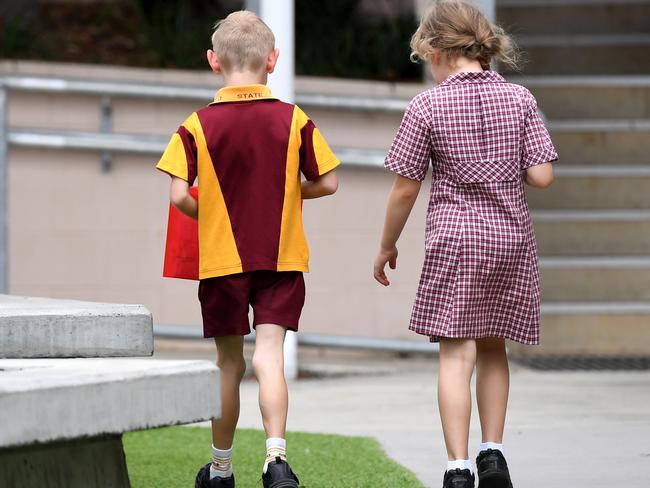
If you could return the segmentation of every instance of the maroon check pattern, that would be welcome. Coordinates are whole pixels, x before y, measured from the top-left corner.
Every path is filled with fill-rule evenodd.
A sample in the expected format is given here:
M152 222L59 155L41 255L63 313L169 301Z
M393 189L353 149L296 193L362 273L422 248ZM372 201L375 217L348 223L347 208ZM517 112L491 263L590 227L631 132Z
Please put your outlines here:
M502 337L526 344L537 344L539 340L540 293L536 242L527 204L521 171L531 166L557 160L557 155L545 126L538 114L536 100L525 87L508 83L498 73L488 71L480 73L459 73L448 78L441 84L416 96L409 105L385 161L387 168L405 177L420 181L424 180L431 160L433 177L427 220L425 260L409 329L437 340L442 337L457 338Z

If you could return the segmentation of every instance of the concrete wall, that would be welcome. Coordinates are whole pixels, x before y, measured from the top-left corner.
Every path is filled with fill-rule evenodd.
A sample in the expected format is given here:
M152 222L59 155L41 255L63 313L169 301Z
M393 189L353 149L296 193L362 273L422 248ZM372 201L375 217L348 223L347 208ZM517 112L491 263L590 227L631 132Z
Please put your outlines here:
M135 156L115 156L112 172L102 173L97 153L12 149L9 155L10 293L14 294L142 304L152 311L156 324L200 325L200 316L195 283L161 278L167 211L168 177L154 170L155 158ZM339 193L332 198L305 203L306 227L312 251L312 273L307 277L308 297L302 325L303 332L368 336L414 338L406 329L421 262L427 194L424 190L401 242L398 274L389 290L377 285L371 275L372 263L378 244L387 194L393 177L380 169L341 168ZM10 93L10 126L95 131L99 128L99 102L95 97ZM0 74L32 74L53 76L206 85L219 81L203 74L150 70L29 63L0 63ZM171 134L190 112L197 108L195 104L115 99L114 104L114 131L150 134ZM338 146L386 148L399 122L399 115L349 115L356 118L341 128L337 115L323 111L311 114L331 143ZM364 83L347 83L347 92L396 94L405 97L417 92L420 87ZM340 91L342 86L318 80L298 80L299 91Z

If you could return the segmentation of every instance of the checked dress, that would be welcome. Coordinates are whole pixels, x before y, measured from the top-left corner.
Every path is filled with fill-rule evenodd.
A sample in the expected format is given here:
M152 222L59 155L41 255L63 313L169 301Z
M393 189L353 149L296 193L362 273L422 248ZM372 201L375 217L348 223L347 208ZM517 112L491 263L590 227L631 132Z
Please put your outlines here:
M495 71L457 73L449 77L439 85L416 96L409 105L385 161L385 167L400 175L418 181L424 180L431 161L433 176L427 217L424 264L409 328L436 341L442 338L469 338L500 337L526 344L537 344L539 340L540 294L536 243L524 189L522 171L529 167L557 160L557 155L545 126L538 114L536 101L526 88L508 82Z

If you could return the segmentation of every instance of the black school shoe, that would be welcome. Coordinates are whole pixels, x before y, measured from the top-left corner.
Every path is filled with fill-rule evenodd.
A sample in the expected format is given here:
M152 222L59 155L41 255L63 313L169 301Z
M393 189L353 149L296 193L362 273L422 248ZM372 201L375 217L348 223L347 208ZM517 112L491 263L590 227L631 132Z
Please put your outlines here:
M488 449L480 452L476 460L479 483L479 488L512 488L513 486L511 481L507 463L503 454L500 450Z
M457 468L457 469L445 472L443 483L443 488L474 488L475 480L474 474L467 469L461 470Z
M235 481L234 474L227 478L214 477L211 481L210 476L210 469L211 463L208 463L199 470L196 477L195 484L195 488L235 488Z
M299 480L293 472L288 463L278 456L272 461L268 464L267 471L262 474L262 479L264 488L299 488Z

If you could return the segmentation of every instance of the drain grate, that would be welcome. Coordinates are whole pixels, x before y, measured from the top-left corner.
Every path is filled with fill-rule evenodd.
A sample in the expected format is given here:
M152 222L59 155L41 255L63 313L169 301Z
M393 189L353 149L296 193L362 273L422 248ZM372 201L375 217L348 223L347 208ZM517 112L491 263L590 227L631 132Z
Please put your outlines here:
M628 371L635 370L650 370L650 357L612 357L590 356L576 356L572 357L562 356L545 356L541 357L513 357L512 360L521 365L533 369L538 370L557 371L561 370L574 371L578 370L589 371L618 370L624 370Z

